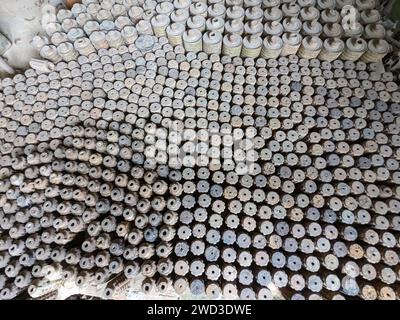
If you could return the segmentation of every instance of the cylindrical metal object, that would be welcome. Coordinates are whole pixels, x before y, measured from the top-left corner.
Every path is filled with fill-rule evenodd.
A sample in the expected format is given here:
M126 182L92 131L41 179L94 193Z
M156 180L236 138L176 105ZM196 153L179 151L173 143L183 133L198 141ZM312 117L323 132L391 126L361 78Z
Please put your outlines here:
M158 14L151 19L151 24L153 29L154 35L159 37L164 36L166 36L166 29L169 24L170 24L170 20L168 16L166 15L164 15Z
M227 56L234 57L240 56L241 51L242 47L242 38L239 36L235 34L228 34L224 36L223 41L222 50L222 54Z
M301 58L310 59L316 58L320 52L322 48L322 41L320 38L307 36L307 37L303 38L302 43L299 49L298 50L298 54Z
M349 38L345 43L345 48L343 52L340 56L341 59L346 60L355 61L359 59L364 53L367 49L367 44L364 39L358 38L359 39L353 38Z
M166 32L168 39L173 46L174 44L174 46L182 44L183 42L182 36L185 31L185 27L183 24L179 23L173 23L166 28Z
M265 59L276 59L280 54L282 50L283 44L283 42L281 38L277 36L266 36L263 42L263 46L261 52L261 57Z
M190 17L187 21L187 27L190 29L197 29L202 32L204 32L206 28L206 21L204 17L199 15L198 16L194 16Z
M241 54L242 57L256 58L260 55L262 47L262 41L260 37L256 36L249 35L244 37L243 42Z
M368 43L368 50L362 55L361 60L362 61L368 63L381 61L385 55L389 52L389 45L386 40L380 39L371 39Z
M324 40L322 49L317 58L326 61L332 61L336 59L340 56L343 51L345 46L343 41L341 39L335 38L330 38L328 39Z
M297 52L301 44L302 38L299 34L288 33L284 33L282 37L283 43L282 51L281 52L281 56L286 56L294 54Z
M228 21L225 25L225 29L226 33L230 33L235 34L242 35L244 29L244 25L242 21L235 19L237 20L232 20Z
M277 21L269 21L264 24L264 29L265 35L278 36L278 37L282 35L284 31L283 27L281 23Z
M192 30L188 30L183 33L183 44L186 50L193 52L198 52L202 50L202 35L200 31L198 30L190 29Z
M219 54L221 53L222 45L222 37L221 33L213 31L208 32L204 33L203 38L203 42L202 47L203 45L203 51L208 54Z
M373 39L384 39L385 37L385 33L386 33L385 29L382 24L372 23L374 24L367 24L365 27L364 31L364 35L366 40Z

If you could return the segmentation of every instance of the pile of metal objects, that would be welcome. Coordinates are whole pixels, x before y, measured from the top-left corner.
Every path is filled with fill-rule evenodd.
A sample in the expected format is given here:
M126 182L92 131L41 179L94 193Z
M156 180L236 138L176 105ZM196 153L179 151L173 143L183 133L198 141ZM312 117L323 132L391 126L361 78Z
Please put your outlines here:
M22 298L56 299L63 288L77 287L75 294L87 294L89 288L102 288L101 297L110 299L126 295L135 279L141 279L140 291L146 294L174 292L180 297L192 295L215 299L350 299L400 299L400 169L400 92L397 78L379 62L390 51L374 0L219 0L201 1L85 0L69 9L45 14L47 36L34 39L43 59L31 61L31 68L20 74L1 80L0 107L0 299Z

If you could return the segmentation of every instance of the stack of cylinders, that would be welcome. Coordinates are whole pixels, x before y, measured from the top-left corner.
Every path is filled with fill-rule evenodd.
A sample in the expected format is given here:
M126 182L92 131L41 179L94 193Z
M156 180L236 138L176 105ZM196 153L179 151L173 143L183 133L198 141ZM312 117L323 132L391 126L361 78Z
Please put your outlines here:
M72 12L69 10L62 9L57 12L57 19L60 21L62 21L66 19L72 18L73 16Z
M297 2L300 6L300 7L304 8L305 7L314 7L316 3L316 1L314 0L298 0Z
M264 11L264 19L267 21L281 21L283 17L283 13L282 12L279 8L275 7L271 7L273 8L269 8Z
M32 68L36 70L37 72L42 73L48 73L54 70L55 67L54 64L46 60L35 59L31 59L29 63L31 67Z
M344 60L355 61L359 59L364 53L367 49L367 45L366 41L360 38L350 38L346 40L345 44L345 48L343 52L340 57L340 59Z
M91 20L92 19L91 15L90 15L86 13L80 13L76 19L77 22L79 26L83 27L86 23L87 22Z
M166 15L158 14L151 19L151 24L153 29L154 35L159 37L164 36L166 36L166 27L170 24L170 20L168 16Z
M300 16L302 21L310 21L319 19L320 15L320 11L318 10L314 7L303 7L300 12Z
M378 22L381 20L381 17L378 10L373 9L369 9L361 12L360 15L361 21L365 24L377 23Z
M263 42L263 46L261 52L261 57L265 59L276 59L280 54L282 50L283 45L283 41L281 37L275 36L266 36Z
M44 45L40 51L40 55L45 59L47 59L53 62L53 63L57 63L62 60L61 56L58 54L57 47L56 47L53 45Z
M111 30L113 31L109 31L106 36L106 39L110 47L114 48L118 48L124 44L124 41L120 32L115 30Z
M191 0L174 0L173 3L175 8L178 9L189 9L189 8L191 4Z
M96 49L102 49L102 48L106 49L109 47L106 39L106 35L104 32L100 31L96 31L92 33L89 38L93 45Z
M87 7L86 11L93 17L95 17L97 12L100 10L100 5L97 3L91 3L87 5Z
M340 9L347 5L352 5L354 4L354 0L336 0L336 8L339 9Z
M167 37L170 43L174 46L179 45L183 43L182 38L183 34L185 31L185 27L183 24L179 23L173 23L166 28Z
M385 29L382 24L373 23L365 26L364 33L364 35L365 39L369 40L370 39L383 39L385 36Z
M47 37L40 36L36 36L32 39L31 43L35 49L37 49L39 52L43 47L49 43L49 41Z
M110 10L111 10L113 5L116 2L113 0L104 0L101 2L101 6L103 9Z
M276 7L280 5L281 4L281 0L263 0L262 3L263 8L267 8Z
M262 3L262 0L245 0L244 2L244 6L245 8L256 7L260 7Z
M225 23L223 18L219 17L213 17L215 18L211 18L207 19L206 24L206 30L210 31L214 31L219 32L222 34L224 31Z
M388 43L386 40L380 39L371 39L368 43L367 50L361 58L361 61L368 63L376 62L381 61L384 56L388 53L390 48Z
M185 24L189 17L189 13L187 10L181 9L179 9L170 14L172 15L170 17L170 18L172 22L178 23L182 23Z
M300 34L288 33L284 33L282 37L283 43L282 51L281 52L281 56L285 56L292 55L296 54L301 44L302 38Z
M190 17L187 21L187 25L188 29L197 29L201 31L201 32L205 31L206 27L206 21L204 17L199 15L198 16L194 16Z
M100 29L100 24L96 21L87 21L83 27L84 30L87 35L90 36L93 32L101 30Z
M136 28L139 35L153 35L153 29L150 22L149 21L141 20L136 24Z
M282 12L285 17L297 17L299 14L301 8L300 7L297 3L293 2L287 2L289 3L284 3L281 7Z
M56 32L62 32L63 30L62 26L58 23L50 23L46 24L45 28L44 28L47 35L50 36L52 35Z
M141 20L143 16L143 8L138 6L133 6L128 12L128 14L134 24Z
M202 2L196 2L191 4L189 9L190 15L195 16L201 16L205 18L207 17L207 4Z
M326 9L321 12L320 18L323 23L337 23L340 21L340 17L339 13L335 10L330 9Z
M84 31L80 28L73 28L69 30L67 34L68 38L71 42L73 42L78 39L84 36Z
M376 1L374 0L356 0L355 3L356 8L361 11L364 10L372 9L376 7Z
M76 20L70 19L66 19L62 22L61 26L64 31L67 32L71 29L74 28L78 27L78 22L77 24Z
M146 1L139 1L139 3L142 7L143 5L144 10L154 10L156 6L158 1L154 0L150 0Z
M244 34L261 36L263 32L263 25L260 21L256 20L253 20L246 22L244 26L244 31L246 33Z
M220 17L223 19L224 19L226 14L226 10L225 6L219 3L215 3L213 4L208 6L208 10L207 8L208 13L208 17L214 18L215 17Z
M242 21L240 20L234 19L236 20L231 20L226 23L225 26L225 31L228 33L232 33L240 35L243 33L244 26ZM206 20L209 21L209 20L210 19ZM207 26L207 23L206 24Z
M192 30L188 30L183 33L183 41L184 47L187 51L196 52L202 51L202 34L199 30L191 29Z
M240 56L241 51L242 47L242 39L239 35L230 33L230 34L225 35L223 39L222 54L227 56L234 57Z
M219 54L221 53L222 45L222 37L221 33L214 31L210 31L203 34L203 51L208 54Z
M322 33L322 26L317 20L313 20L311 21L307 21L303 23L303 28L302 26L303 34L303 35L318 36Z
M130 45L128 44L133 44L134 42L137 38L137 31L135 27L131 26L127 26L122 29L121 34L125 42L125 44Z
M239 6L243 6L243 0L227 0L225 1L227 6L235 6L233 5Z
M283 20L282 24L285 31L286 32L292 33L296 33L300 32L302 25L301 21L297 18L293 17L287 17Z
M320 52L322 48L322 41L320 38L312 36L305 36L307 37L303 38L302 43L298 51L298 55L302 58L309 59L313 59L317 57Z
M338 38L342 37L343 31L343 29L341 25L337 23L328 23L323 26L323 33L324 37L329 38Z
M114 18L117 18L125 13L125 7L119 4L114 4L112 8L111 9L111 13Z
M77 59L78 55L78 53L74 48L74 47L71 43L67 42L60 44L57 49L59 54L63 60L67 62Z
M126 26L132 25L132 23L130 19L128 17L124 16L119 16L115 21L115 27L119 30L121 30Z
M79 3L75 3L72 7L71 10L70 10L73 16L76 17L80 14L85 12L86 10L86 9L85 5L83 5Z
M168 2L162 2L158 4L155 9L158 14L161 14L169 16L174 10L174 6L172 3Z
M103 31L110 31L115 29L115 25L114 21L109 20L105 20L101 22L100 26L100 30Z
M102 22L100 21L109 20L113 20L113 17L110 11L108 10L103 9L98 11L96 17L97 21Z
M245 10L245 20L248 21L258 21L262 22L263 16L263 10L262 10L258 7L251 7Z
M243 21L245 14L245 12L243 8L239 6L232 6L227 9L226 12L227 19L233 20L236 19Z
M262 38L258 36L248 35L244 37L243 41L243 45L242 49L241 54L242 57L251 58L255 58L259 56L262 48Z
M277 21L269 21L264 24L264 30L265 34L275 36L280 36L282 35L284 31L283 27L281 23Z
M358 22L351 23L350 20L348 24L342 24L342 27L344 31L346 37L357 37L362 35L364 30L363 26Z
M147 10L145 10L143 14L142 20L149 21L150 21L153 16L156 15L156 11L151 9Z
M88 38L80 38L74 42L74 46L77 51L82 55L87 56L92 53L96 51L96 50Z
M138 4L138 0L123 0L122 2L126 9L128 9L133 6ZM92 0L86 0L89 1L94 1Z
M68 35L62 32L57 32L52 35L51 40L52 43L57 46L58 45L64 42L67 42L68 40Z
M343 41L341 39L337 38L330 38L324 40L323 47L320 52L318 56L320 60L328 61L332 61L336 59L340 56L343 51L345 46Z

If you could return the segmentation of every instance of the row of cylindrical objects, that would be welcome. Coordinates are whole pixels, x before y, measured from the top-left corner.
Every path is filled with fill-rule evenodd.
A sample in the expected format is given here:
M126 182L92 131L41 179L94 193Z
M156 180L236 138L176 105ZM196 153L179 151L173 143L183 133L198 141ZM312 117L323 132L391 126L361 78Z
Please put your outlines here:
M223 3L228 6L237 5L242 5L245 9L254 6L261 6L264 8L272 7L287 3L293 2L288 0L228 0L224 1L220 0L204 0L198 1L182 0L160 1L156 1L152 0L148 1L138 0L109 0L105 1L83 0L81 4L76 4L69 10L61 9L57 14L58 19L75 17L84 12L89 8L94 7L89 11L97 12L99 9L112 10L114 5L118 4L120 6L128 9L132 6L141 6L145 10L157 9L160 3L166 2L172 5L177 9L186 8L192 4L198 2L212 4L219 3ZM316 0L299 0L295 2L300 6L315 6L319 9L332 8L341 8L346 5L352 5L361 10L371 9L376 6L376 2L373 0Z
M214 18L206 22L203 16L199 15L198 19L191 18L187 23L189 30L185 31L185 27L184 23L172 23L167 15L156 15L151 21L155 35L163 36L166 34L173 45L184 43L186 50L196 52L203 50L208 53L221 52L226 55L228 51L233 57L242 54L243 57L258 57L261 52L261 47L263 47L264 57L267 57L267 49L270 49L271 58L276 56L277 51L282 56L290 54L295 54L301 45L299 53L302 58L315 58L323 48L324 50L320 58L331 60L339 57L345 48L340 39L334 39L323 43L318 37L317 32L310 42L309 37L301 43L302 37L297 33L302 26L300 20L292 17L285 19L295 19L298 23L299 27L289 33L284 34L282 38L286 45L284 49L284 43L279 44L279 40L274 37L274 46L279 48L267 48L271 42L271 38L265 41L266 45L261 44L261 37L257 37L258 34L248 34L243 40L240 36L241 30L238 35L227 34L223 39L224 30L229 24L224 26L223 19L219 20ZM378 61L390 50L385 40L370 42L370 53L365 56L365 61ZM368 34L367 38L382 38L381 29L374 25ZM347 48L347 53L342 56L354 60L358 60L357 53L350 57L348 53L355 52L354 46L346 42ZM221 21L221 27L216 27L210 38L211 23ZM278 29L279 24L283 30L276 34L280 35L284 30L289 31L284 21L285 28L279 23L274 24L274 29ZM209 30L208 34L201 35L203 30ZM263 32L261 24L259 33ZM243 42L243 49L241 49L241 42ZM283 49L279 52L280 46ZM294 24L294 20L289 22ZM210 21L210 25L206 24ZM336 37L340 37L339 33Z
M154 14L164 14L169 15L175 13L176 16L173 22L182 22L184 18L182 16L189 14L193 16L199 15L213 17L225 17L226 14L227 19L232 19L241 18L246 16L246 20L255 20L262 14L253 10L262 8L267 10L271 8L275 11L273 17L286 16L294 17L299 15L309 20L314 20L310 18L318 17L319 10L315 9L310 11L303 9L312 7L315 1L311 1L297 4L290 4L284 3L282 6L283 13L279 11L280 2L265 4L261 5L261 2L255 2L250 6L244 5L244 9L242 9L243 1L234 1L226 3L227 9L218 2L213 2L208 5L204 2L196 2L192 3L189 1L180 3L162 2L151 9L140 6L136 6L123 8L123 6L116 4L112 7L111 11L103 8L87 8L87 15L99 15L98 20L100 21L117 19L122 15L127 13L134 23L138 22L144 16L146 10L153 10L153 14L144 18L149 21ZM356 6L360 10L367 10L363 17L365 21L376 20L377 13L373 9L374 6ZM73 24L73 15L58 14L58 18L60 22L65 22L70 25ZM334 7L328 5L326 6L316 6L320 10L325 10L323 8L333 11ZM339 4L336 9L341 9L344 4ZM83 8L80 14L84 14ZM76 17L79 22L79 15ZM111 12L114 8L115 13ZM181 10L180 12L176 13L177 10Z
M185 24L188 17L181 21L176 19L172 20L182 24L174 23L170 25L171 21L167 14L172 13L173 7L165 5L158 10L163 13L153 17L150 22L138 18L136 28L139 34L154 34L159 37L167 35L173 46L183 42L186 50L196 52L203 50L207 53L220 53L232 56L255 57L261 56L265 58L271 58L298 53L303 58L316 58L320 53L320 58L329 61L339 57L355 61L361 57L361 53L365 53L363 61L373 62L381 60L390 49L384 40L369 42L368 53L366 48L358 48L362 45L356 46L354 41L345 43L345 49L340 39L327 40L323 42L316 36L303 38L293 30L287 29L289 25L288 19L296 19L289 24L295 25L294 21L298 21L301 29L301 21L291 16L284 21L282 31L293 31L283 34L281 39L267 36L264 40L257 34L249 34L243 38L234 34L226 34L223 38L224 32L224 19L218 20L218 15L206 20L211 23L206 28L204 17L207 7L202 3L196 3L191 5L191 13L198 14L190 19L188 23L189 30L185 31ZM117 47L123 43L121 38L116 31L110 31L107 35L110 39L104 39L105 35L101 32L95 31L91 38L95 48ZM134 28L128 26L124 28L134 36L125 38L126 43L135 39ZM92 46L79 42L86 47L80 50L86 55L94 50ZM212 22L221 21L221 28L213 30ZM376 26L371 32L372 37L377 37ZM63 59L69 61L72 55L64 54ZM204 28L213 31L201 35ZM235 10L228 10L233 18ZM57 57L50 57L50 61L56 61ZM278 26L282 24L278 23L273 28L277 30ZM79 32L75 37L80 37ZM240 18L236 20L241 23Z
M202 17L207 10L207 6L203 3L195 3L190 6L190 14L195 17L195 16ZM159 10L156 12L160 15L166 16L168 20L170 18L167 16L173 13L174 7L172 3L164 2L160 4ZM240 12L241 7L230 7L227 13L228 19L233 18L231 19L241 21L242 14L235 13L238 9ZM134 12L138 15L133 17L133 13L130 14L131 18L138 21L141 20L140 13L140 7L130 9L130 12ZM171 18L171 22L185 23L188 17L188 15L184 20L175 19L173 15ZM253 21L257 21L252 15L248 14L247 20ZM302 17L303 20L308 21L307 15L303 14ZM371 23L376 21L375 13L373 20L372 17L369 21ZM277 19L272 16L267 19L273 21ZM212 18L218 17L218 15L212 14L210 16ZM186 7L180 7L179 11L182 10ZM333 24L334 22L332 19L328 21ZM250 8L252 10L257 7L254 6ZM156 17L150 17L152 21ZM275 14L275 16L281 16L276 14ZM132 10L136 8L138 10ZM293 16L289 17L293 19Z
M244 23L239 20L230 20L225 24L223 18L212 18L206 19L201 16L193 16L186 21L187 29L196 29L202 32L207 31L217 31L225 34L234 33L240 35L254 35L265 36L272 35L281 36L284 32L295 33L300 33L303 35L321 36L321 38L348 37L353 37L358 36L353 33L348 35L339 24L329 23L323 26L315 20L302 22L298 19L293 17L287 18L282 23L277 21L267 21L264 25L260 22L255 20ZM158 15L152 18L151 23L155 36L162 36L166 34L166 28L171 24L180 24L184 26L186 24L179 22L174 22L170 23L170 19L165 15ZM364 39L384 38L385 30L381 24L376 23L372 23L365 26ZM143 23L148 25L147 21Z
M106 33L99 31L93 32L89 38L82 37L74 41L73 45L69 42L61 42L58 47L50 45L44 45L41 49L40 53L42 57L56 63L58 63L61 59L68 62L76 59L78 55L88 56L100 49L106 49L110 47L114 48L118 48L126 44L128 45L134 43L138 35L136 29L131 26L126 26L121 32L113 30Z
M222 34L216 31L207 32L203 34L198 30L194 29L185 31L181 40L182 28L178 33L177 29L173 36L169 35L171 44L176 45L183 43L186 50L194 52L204 51L208 54L223 54L232 57L241 56L245 58L256 58L260 56L265 59L272 59L282 56L297 54L302 58L309 59L318 58L325 61L332 61L338 58L345 60L355 61L360 59L365 62L375 62L380 60L385 56L389 49L389 45L385 40L377 39L372 39L367 43L361 39L348 39L345 43L338 38L326 39L323 43L320 38L312 36L307 36L303 38L297 34L285 33L282 38L275 36L267 36L263 42L260 36L247 36L243 39L239 36L235 34L228 34L223 37ZM167 32L173 30L172 26Z

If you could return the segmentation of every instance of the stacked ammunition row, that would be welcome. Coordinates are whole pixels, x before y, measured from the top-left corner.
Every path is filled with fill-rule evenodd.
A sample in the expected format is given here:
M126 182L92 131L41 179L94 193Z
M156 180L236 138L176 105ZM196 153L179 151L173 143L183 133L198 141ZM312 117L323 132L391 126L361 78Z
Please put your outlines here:
M132 38L140 34L167 36L172 45L183 44L186 50L194 52L204 51L209 54L223 54L233 57L238 56L256 58L260 56L267 59L297 54L302 58L312 59L317 57L322 60L331 61L339 57L345 60L372 62L380 61L390 50L388 43L384 40L385 30L381 23L375 0L300 0L296 1L274 0L258 0L196 1L186 0L164 1L120 1L110 0L98 2L89 0L73 6L72 11L61 10L47 26L47 31L53 44L42 46L41 53L44 58L56 61L62 58L67 60L74 59L77 51L81 53L108 46L115 47L127 42L131 43Z

